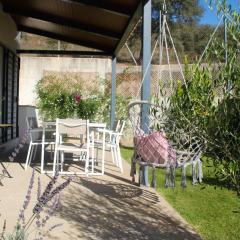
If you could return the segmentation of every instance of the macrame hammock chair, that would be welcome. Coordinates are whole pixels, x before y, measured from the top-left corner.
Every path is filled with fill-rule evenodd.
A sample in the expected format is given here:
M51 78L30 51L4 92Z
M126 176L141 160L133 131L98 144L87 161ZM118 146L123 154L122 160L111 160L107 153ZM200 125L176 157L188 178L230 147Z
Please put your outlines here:
M186 168L191 165L192 169L192 183L195 184L199 182L201 183L203 178L202 169L201 155L205 147L204 141L201 140L191 132L185 132L182 128L178 128L174 122L166 124L164 117L164 112L161 106L147 101L134 100L128 105L128 115L132 126L134 139L134 154L132 158L131 174L133 181L135 181L136 165L138 162L140 166L139 181L140 185L144 180L144 167L148 166L152 167L152 181L151 186L155 188L156 182L156 168L162 168L166 170L165 183L165 187L175 187L175 168L181 168L181 186L186 188ZM158 73L159 74L158 79L162 79L162 70L161 68L163 56L163 49L165 48L168 67L170 84L173 89L173 79L170 61L169 47L167 39L169 39L175 55L179 68L183 85L187 90L187 86L182 68L167 21L166 1L163 5L163 15L160 14L160 27L161 25L159 36L155 43L151 57L146 71L143 75L137 96L140 95L142 85L145 79L147 71L150 65L157 46L158 44L160 49L159 54L159 61L160 67ZM199 64L220 24L222 18L211 36L209 41L198 63ZM128 46L126 45L127 49L131 52ZM165 130L169 134L166 136ZM133 54L130 56L134 59ZM159 88L157 92L159 93Z

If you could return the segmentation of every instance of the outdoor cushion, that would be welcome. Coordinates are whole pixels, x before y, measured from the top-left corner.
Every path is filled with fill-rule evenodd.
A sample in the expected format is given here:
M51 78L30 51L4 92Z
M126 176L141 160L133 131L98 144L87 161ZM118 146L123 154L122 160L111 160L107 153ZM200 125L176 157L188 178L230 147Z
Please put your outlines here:
M135 145L137 152L141 157L144 161L148 162L161 164L165 164L168 162L176 162L176 152L173 150L171 145L165 136L165 134L161 131L157 132L155 132L148 135L139 135L135 136L134 141L135 141Z

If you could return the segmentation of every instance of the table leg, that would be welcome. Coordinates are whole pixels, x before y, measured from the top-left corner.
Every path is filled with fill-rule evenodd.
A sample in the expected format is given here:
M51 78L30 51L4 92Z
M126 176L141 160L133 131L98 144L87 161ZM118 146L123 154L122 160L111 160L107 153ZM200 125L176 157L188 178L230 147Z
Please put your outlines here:
M102 175L104 175L104 171L105 165L104 167L105 161L104 157L105 159L105 128L103 132L103 137L102 142L103 140L102 153Z

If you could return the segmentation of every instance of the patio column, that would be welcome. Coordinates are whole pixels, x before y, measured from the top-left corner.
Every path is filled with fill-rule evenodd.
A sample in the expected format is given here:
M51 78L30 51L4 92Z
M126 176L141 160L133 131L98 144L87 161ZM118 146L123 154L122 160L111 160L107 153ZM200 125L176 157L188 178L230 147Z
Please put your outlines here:
M116 116L116 56L113 56L112 61L112 73L111 90L111 108L110 119L110 123L111 129L113 129Z
M143 23L142 28L143 26L142 33L142 78L143 80L141 88L141 100L150 100L151 88L151 18L152 2L153 1L149 0L144 3L143 5ZM149 109L148 107L143 105L142 109L141 110L141 127L144 132L148 133L148 128L149 122L148 113ZM142 175L141 184L147 186L148 186L148 167L143 167L142 170Z

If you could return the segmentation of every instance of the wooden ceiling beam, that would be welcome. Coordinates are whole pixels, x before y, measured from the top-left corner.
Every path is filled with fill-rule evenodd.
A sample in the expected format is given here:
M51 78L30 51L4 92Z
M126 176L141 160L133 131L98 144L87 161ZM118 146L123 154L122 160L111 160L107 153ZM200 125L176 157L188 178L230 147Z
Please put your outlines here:
M143 1L141 1L138 6L138 7L134 13L132 17L129 21L121 38L118 42L115 48L114 53L116 57L117 55L123 46L126 42L131 33L141 17L142 17L142 11Z
M66 18L49 14L42 12L24 9L19 9L9 5L4 5L3 8L4 11L10 14L17 15L25 17L29 17L49 22L68 27L74 28L82 32L84 32L97 35L103 37L115 40L119 40L121 38L121 34L108 31L107 31L103 29L91 26L88 26L76 21L71 20Z
M62 55L66 56L67 55L79 57L94 57L98 58L100 57L109 58L113 56L108 52L96 51L87 51L69 50L45 50L39 49L41 50L33 49L18 49L17 52L19 54L30 54L37 55L35 54L47 56L50 55Z
M102 45L102 46L98 43L88 41L84 41L80 39L73 38L69 36L64 35L59 33L50 32L45 30L31 27L22 25L17 23L18 31L26 32L43 36L50 38L67 42L71 43L76 44L87 47L100 50L100 51L109 52L112 50L109 46ZM95 47L97 46L98 48Z
M97 8L101 10L101 11L105 11L110 12L114 14L123 16L129 18L131 15L132 14L131 9L122 7L123 6L116 5L115 3L109 4L104 3L104 1L100 0L64 0L60 0L60 1L72 3L85 5Z

